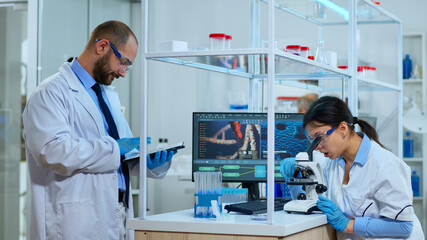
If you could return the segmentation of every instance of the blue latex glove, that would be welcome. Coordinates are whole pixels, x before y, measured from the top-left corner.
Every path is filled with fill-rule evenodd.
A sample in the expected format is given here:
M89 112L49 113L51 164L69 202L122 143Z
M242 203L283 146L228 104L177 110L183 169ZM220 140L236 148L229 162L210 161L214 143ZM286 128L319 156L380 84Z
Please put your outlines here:
M140 138L138 137L134 138L122 138L115 141L118 143L120 150L120 155L123 155L129 152L134 149L139 149L140 145Z
M286 179L290 179L293 178L293 173L294 175L296 163L295 158L286 158L282 160L280 166L280 172L282 176Z
M154 157L151 158L150 155L147 155L147 166L150 170L158 167L170 161L171 161L172 158L176 151L168 151L164 150L162 151L158 151L156 152Z
M343 232L347 226L349 222L348 218L344 216L343 212L330 200L327 198L320 196L318 196L317 206L327 217L328 223L329 223L339 232Z
M149 145L151 144L151 137L147 137L147 143L146 141L147 145ZM140 147L138 144L138 147L136 148L139 152L140 151Z

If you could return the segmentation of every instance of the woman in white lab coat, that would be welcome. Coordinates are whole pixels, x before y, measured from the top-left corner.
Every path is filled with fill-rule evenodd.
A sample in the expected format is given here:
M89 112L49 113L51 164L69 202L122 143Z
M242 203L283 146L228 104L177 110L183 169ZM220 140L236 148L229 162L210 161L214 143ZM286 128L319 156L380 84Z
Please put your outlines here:
M410 178L410 169L405 163L383 147L379 142L375 129L366 122L353 116L345 103L339 98L327 96L319 99L313 104L305 115L303 124L311 141L318 138L320 142L316 149L329 159L323 166L325 182L328 188L326 198L319 196L317 206L327 217L328 222L336 229L338 239L424 239L420 223L414 212L412 204L413 199ZM291 178L294 170L295 159L289 158L282 161L281 172L285 178ZM361 127L362 133L356 133L354 129L355 123Z
M114 138L110 137L106 132L102 114L80 79L69 63L64 63L57 73L42 82L31 96L23 114L23 120L27 153L27 159L31 182L30 239L119 239L119 236L124 236L123 215L133 217L132 199L130 196L128 207L123 211L119 203L118 169L120 165L121 148ZM124 78L125 72L120 71L119 59L115 56L107 41L95 42L92 35L86 50L75 61L81 64L80 70L91 80L93 66L103 61L102 68ZM110 106L110 110L117 126L119 138L132 138L132 133L122 113L119 98L113 87L100 85ZM162 178L165 174L170 162L147 171L149 177ZM134 46L126 45L118 50L134 59L137 51ZM129 165L130 172L138 175L139 165ZM127 231L126 239L133 239L133 231ZM112 81L116 76L107 75L102 79ZM124 26L116 22L110 22L108 26Z

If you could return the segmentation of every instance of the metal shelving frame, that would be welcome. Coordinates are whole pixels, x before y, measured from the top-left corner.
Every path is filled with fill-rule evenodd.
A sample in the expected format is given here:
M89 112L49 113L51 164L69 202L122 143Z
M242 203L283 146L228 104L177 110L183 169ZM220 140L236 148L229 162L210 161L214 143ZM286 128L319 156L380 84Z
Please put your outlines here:
M427 185L427 180L426 176L427 170L427 162L426 158L427 154L427 134L423 133L421 139L422 144L421 149L422 154L420 157L406 158L402 159L410 166L417 165L421 165L422 175L420 175L421 183L420 187L422 194L420 197L414 197L414 201L421 202L421 209L423 212L423 216L420 220L424 230L427 226ZM427 41L426 34L423 32L407 32L402 34L403 39L419 38L420 45L416 47L420 52L421 64L421 69L426 69L427 65L427 51L426 47ZM413 88L421 89L421 93L422 97L421 102L420 110L425 113L427 110L427 86L425 74L424 72L420 79L406 79L402 81L403 85L409 85ZM405 92L402 93L405 95ZM403 135L403 128L402 133Z
M401 33L401 21L380 7L367 0L316 0L331 10L342 13L335 15L342 20L331 22L315 19L289 6L284 6L272 0L250 0L250 47L246 49L239 49L208 51L167 52L148 52L148 0L141 0L141 38L143 42L141 53L141 73L142 77L141 92L141 156L144 156L147 152L145 141L147 133L147 60L153 60L242 77L249 79L249 111L256 112L260 110L260 99L259 94L260 82L267 81L267 115L268 133L267 192L267 223L273 225L274 185L274 176L274 95L275 83L321 91L330 89L324 89L320 86L305 84L295 81L302 77L306 79L340 79L343 87L347 81L349 106L354 116L358 116L357 103L357 92L362 89L364 84L372 85L371 90L387 90L399 92L398 123L398 141L402 142L402 105L402 101ZM276 8L320 26L348 25L348 71L343 70L297 56L275 49L274 45L275 35L275 12ZM357 60L356 40L357 24L398 24L398 44L397 48L398 84L392 84L374 79L357 78ZM248 56L248 72L242 72L195 61L195 57L214 56L229 56L244 55ZM276 74L275 64L269 64L275 62L276 57L282 58L297 64L306 65L317 70L302 74L294 73L282 73ZM260 48L260 5L267 3L268 23L268 48ZM140 174L139 219L146 219L146 174ZM371 10L374 14L374 18L366 19L357 16L357 8L361 5ZM267 65L268 74L260 73L260 56L267 56L268 66ZM146 172L146 158L141 158L140 173ZM402 147L400 143L398 151L401 158L402 152ZM320 28L319 38L322 36Z

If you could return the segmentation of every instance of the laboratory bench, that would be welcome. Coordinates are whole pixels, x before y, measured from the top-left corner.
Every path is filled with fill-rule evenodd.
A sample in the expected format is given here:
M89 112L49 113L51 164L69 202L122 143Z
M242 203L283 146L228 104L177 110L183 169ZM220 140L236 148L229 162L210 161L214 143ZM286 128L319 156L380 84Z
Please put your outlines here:
M165 239L172 240L206 240L210 239L229 240L283 240L336 239L336 231L328 224L325 214L313 214L309 215L301 214L289 214L283 211L276 211L273 215L273 224L268 224L266 220L266 215L264 221L262 215L253 216L236 213L223 213L220 219L208 218L193 218L194 209L186 210L147 216L145 220L135 219L127 219L127 228L135 230L135 240Z

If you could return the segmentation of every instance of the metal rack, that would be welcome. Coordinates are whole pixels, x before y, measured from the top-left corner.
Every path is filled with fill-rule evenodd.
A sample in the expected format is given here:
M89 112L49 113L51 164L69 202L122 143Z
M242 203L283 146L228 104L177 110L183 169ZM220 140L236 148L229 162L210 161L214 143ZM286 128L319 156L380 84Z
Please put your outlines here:
M418 216L424 230L427 223L427 216L426 212L427 206L426 194L427 190L427 180L425 175L427 171L426 157L427 147L426 143L427 141L427 135L424 133L419 133L417 139L421 144L417 145L414 149L417 148L417 155L412 158L403 158L404 161L410 166L412 170L417 170L420 175L420 184L421 195L418 197L414 197L414 209L420 209L420 213ZM426 69L427 65L426 59L426 46L427 42L425 32L409 32L407 33L403 33L403 42L407 44L403 44L403 53L410 53L412 58L417 59L421 69ZM407 79L403 80L403 95L410 97L421 97L418 99L412 99L424 114L427 109L427 86L425 72L420 79Z
M398 141L402 142L401 120L402 110L401 101L402 97L401 39L401 21L369 0L317 0L316 3L321 4L330 17L321 19L311 17L306 8L300 4L314 1L286 0L278 1L268 0L250 0L250 48L241 49L206 51L169 52L148 52L148 0L142 0L141 5L142 12L141 17L141 38L143 42L141 54L141 72L142 76L141 93L141 140L146 139L147 133L147 61L152 60L232 75L249 79L249 111L259 111L260 107L256 99L260 97L255 89L260 81L267 81L268 151L267 178L268 183L274 182L274 94L275 84L279 84L316 90L320 92L332 89L324 89L321 84L317 86L301 83L295 80L302 79L338 79L342 86L334 89L347 87L348 103L353 115L358 116L358 91L365 89L373 91L394 91L398 93ZM275 14L276 10L291 14L314 24L321 28L325 26L348 25L348 72L331 66L316 62L275 49L274 45L275 37ZM396 36L398 44L396 50L397 54L396 65L398 69L395 84L377 79L357 78L357 63L358 59L356 47L357 24L397 24L398 28ZM248 70L243 72L217 66L200 61L198 57L213 56L248 56ZM267 4L268 20L268 48L260 48L260 4ZM142 220L146 218L146 174L140 174L139 215ZM268 184L267 195L268 206L267 217L269 225L273 223L274 184ZM275 68L275 58L285 59L289 64L299 68L299 72L277 72ZM267 56L267 73L260 73L260 56ZM145 158L141 158L140 173L146 172ZM147 151L145 143L141 141L141 155L145 155ZM403 155L401 143L398 150L399 156ZM363 9L369 13L364 15L357 9Z

